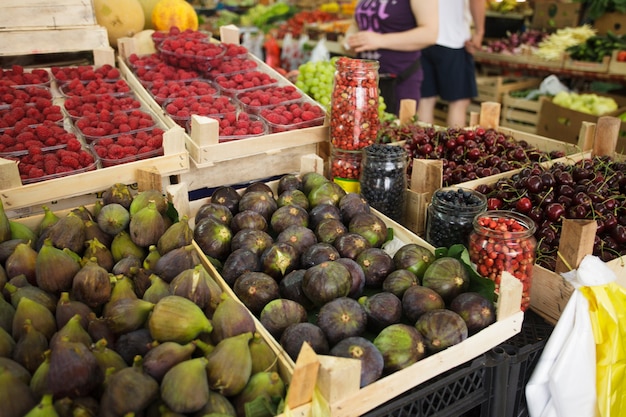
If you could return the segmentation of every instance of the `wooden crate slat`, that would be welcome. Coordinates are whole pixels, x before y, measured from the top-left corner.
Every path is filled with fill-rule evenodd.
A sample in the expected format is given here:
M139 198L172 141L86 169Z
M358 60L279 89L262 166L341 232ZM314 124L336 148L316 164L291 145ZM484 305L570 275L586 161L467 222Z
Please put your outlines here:
M93 5L91 1L78 0L3 0L0 9L0 28L19 29L44 28L59 28L65 26L87 26L96 24L96 20Z
M0 56L14 56L23 55L87 51L102 48L109 47L107 32L104 27L94 25L92 26L52 29L36 30L6 31L0 31Z

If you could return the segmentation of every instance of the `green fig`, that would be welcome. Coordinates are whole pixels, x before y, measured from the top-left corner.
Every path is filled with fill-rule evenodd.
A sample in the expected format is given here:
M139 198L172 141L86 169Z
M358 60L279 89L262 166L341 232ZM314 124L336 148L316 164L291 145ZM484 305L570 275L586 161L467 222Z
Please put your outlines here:
M13 350L12 359L14 360L26 368L32 374L39 366L43 362L44 358L43 354L48 348L48 340L45 335L44 335L34 327L29 319L26 319L23 325L23 331Z
M249 342L253 334L249 332L234 336L224 339L218 343L213 351L208 356L207 373L210 388L226 396L233 396L239 394L245 387L251 375L252 365L252 360L249 346Z
M111 272L115 275L124 275L130 277L135 269L142 267L142 259L132 255L124 257L118 261L116 261Z
M151 274L149 278L151 283L149 287L145 291L142 298L146 301L148 301L155 304L162 298L169 295L172 295L170 291L170 285L155 274Z
M23 274L31 284L36 285L36 267L37 252L32 247L30 243L20 243L15 248L12 254L6 259L4 267L8 280L18 275Z
M106 320L109 327L114 333L119 334L128 333L143 327L155 305L147 301L137 298L123 298L106 304L103 311L103 316Z
M208 401L210 396L206 370L208 361L205 357L200 357L180 362L175 365L168 371L164 375L160 386L161 397L167 406L175 412L182 413L190 413L200 410Z
M241 393L236 396L233 401L235 405L238 415L246 415L246 411L245 407L247 403L261 397L272 403L277 398L284 398L286 393L286 385L277 372L260 372L252 375Z
M37 285L42 289L51 293L57 294L64 291L68 291L71 287L74 276L80 268L80 265L73 256L62 250L55 247L50 239L46 239L37 256L36 263L36 277Z
M103 200L97 199L99 200L96 200L93 206L91 211L92 213L92 217L95 219L104 205L102 201Z
M237 417L236 411L234 406L230 400L221 394L211 390L209 397L209 401L199 410L192 415L195 417L201 417L215 415L225 417Z
M83 343L72 342L63 338L56 343L50 354L50 367L46 379L47 386L50 388L55 398L69 397L74 398L88 395L102 382L103 378L94 355Z
M59 417L54 406L52 394L44 394L39 403L23 417Z
M102 197L102 203L105 205L116 203L121 205L127 209L129 209L133 199L131 189L128 185L121 183L115 183L109 187L103 192Z
M103 338L97 341L90 346L90 349L94 356L102 373L106 373L107 370L112 369L113 373L127 367L128 366L125 360L114 350L109 348L107 340Z
M186 298L174 295L170 295L163 298L156 303L148 320L148 325L152 338L160 342L172 341L184 344L189 342L203 333L210 333L212 330L212 324L203 311L194 303Z
M100 415L104 417L113 416L124 416L130 413L139 413L148 407L151 403L157 399L159 391L159 383L143 371L141 356L135 356L132 366L119 370L108 377L100 403L101 408Z
M0 415L3 417L22 417L32 409L37 403L34 395L27 384L23 381L19 379L6 369L0 367Z
M134 299L138 298L135 291L133 281L129 277L117 275L112 281L113 282L113 286L109 300L109 303L114 302L121 299L130 298Z
M78 314L81 318L81 326L86 329L89 322L89 316L93 311L91 308L82 302L75 300L71 300L70 297L69 292L62 292L57 303L55 311L55 317L58 329L62 328L72 317Z
M0 242L2 242L10 240L12 236L9 218L8 217L4 209L3 201L0 199Z
M34 395L36 399L40 399L45 394L51 394L51 390L47 387L46 382L47 374L49 370L50 362L50 358L51 350L46 350L43 355L44 357L43 361L36 370L32 373L32 377L30 381L29 386Z
M248 332L254 333L256 329L254 318L247 308L243 304L226 293L222 293L221 297L221 301L216 308L212 317L213 330L212 335L212 339L214 343L218 343L225 338Z
M126 208L119 204L115 203L111 203L103 206L98 215L96 221L101 230L110 235L114 236L125 230L128 226L130 221L130 214Z
M132 216L136 215L139 211L149 205L150 201L154 203L156 208L161 214L165 214L167 210L169 204L167 198L163 195L161 191L153 189L138 192L134 197L129 207L129 211Z
M83 318L81 315L77 314L71 318L54 334L50 340L50 348L53 349L57 342L65 338L69 341L82 343L89 348L93 342L92 338L82 324Z
M24 366L12 359L8 358L0 357L0 369L5 369L15 376L15 377L19 379L28 385L31 380L31 374Z
M8 333L12 333L12 326L14 318L15 312L15 308L12 304L5 300L4 296L0 296L0 327Z
M157 248L160 254L162 255L174 249L186 246L191 244L193 239L193 230L189 224L189 220L188 216L183 215L178 222L175 223L168 227L159 239L157 243Z
M255 332L249 344L250 351L252 359L252 369L251 373L255 374L259 372L269 372L278 370L278 357L276 353L260 333Z
M16 344L15 340L12 337L4 328L0 327L0 357L11 357Z
M166 230L164 219L160 212L158 210L154 201L150 201L147 206L141 209L130 218L129 230L132 241L139 246L146 248L152 245L156 245L159 239Z
M142 260L146 257L146 249L135 244L130 237L130 235L127 231L123 231L115 235L111 244L111 250L115 263L126 257L132 256Z
M11 281L5 284L5 289L8 293L11 299L11 304L16 308L22 298L28 298L31 300L36 302L45 307L54 314L55 312L58 299L55 295L47 292L36 286L28 284L19 287L15 286Z
M213 295L211 287L209 282L212 278L200 263L193 268L184 270L175 277L170 283L170 292L174 295L184 297L192 301L203 310L214 308L210 303L220 295Z
M93 215L89 209L83 205L80 206L75 208L71 210L71 213L82 219L83 221L92 220L94 219Z
M80 270L76 273L72 282L71 293L76 300L81 301L90 307L95 309L108 302L111 297L112 290L112 286L108 271L97 263L96 258L91 258L88 262L83 265Z
M106 247L110 248L114 236L108 234L101 229L95 220L85 220L85 242L96 239Z
M178 363L191 359L192 355L196 349L196 345L192 342L183 345L175 342L167 342L159 343L157 342L156 346L152 347L144 357L143 362L144 371L158 381L161 381L166 372Z
M37 240L38 236L36 232L26 225L17 221L9 220L11 232L12 239L21 239L29 242L32 247Z
M111 272L115 263L113 259L113 256L109 248L100 241L96 236L91 239L85 241L85 250L83 254L82 261L83 265L93 258L94 258L97 264L103 268L108 272Z
M42 235L44 232L46 230L57 222L59 218L47 205L42 206L44 212L43 216L37 226L36 231L37 235Z
M403 369L415 363L426 356L426 350L425 341L423 337L415 327L400 323L396 323L388 326L381 331L376 337L373 342L376 347L382 353L384 361L384 370L388 372L392 372Z
M66 248L78 254L84 250L85 234L85 227L84 222L77 214L70 212L65 216L60 218L49 230L46 237L51 240L53 246L62 249Z
M180 273L188 269L191 269L202 262L194 245L191 244L186 246L174 249L162 255L156 263L153 272L164 280L169 283Z
M15 340L19 340L24 332L24 324L28 319L32 323L33 327L42 333L49 340L56 331L56 320L51 312L44 306L28 298L24 297L20 301L16 309L12 325L12 335Z
M150 245L148 248L148 253L144 260L142 265L144 269L152 271L155 267L156 263L161 256L158 249L156 245Z

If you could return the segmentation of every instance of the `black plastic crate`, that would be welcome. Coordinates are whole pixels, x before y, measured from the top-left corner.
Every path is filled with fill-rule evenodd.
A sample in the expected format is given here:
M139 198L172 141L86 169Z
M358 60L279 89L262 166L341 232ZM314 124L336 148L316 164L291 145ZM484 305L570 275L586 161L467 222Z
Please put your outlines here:
M480 411L481 405L489 403L492 390L492 376L496 365L484 354L479 357L433 378L380 406L364 415L368 417L380 416L409 417L440 417L481 416Z

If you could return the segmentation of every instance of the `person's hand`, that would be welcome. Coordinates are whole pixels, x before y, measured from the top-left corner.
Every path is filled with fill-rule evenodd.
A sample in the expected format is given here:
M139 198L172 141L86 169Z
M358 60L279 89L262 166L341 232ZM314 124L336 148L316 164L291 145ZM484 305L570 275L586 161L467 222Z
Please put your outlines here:
M360 52L380 49L382 45L381 42L382 38L382 34L377 33L368 31L359 31L347 37L345 41L346 45L352 50L356 52Z
M473 54L476 52L481 50L482 46L482 36L474 34L470 39L465 42L465 49L466 49L468 53Z

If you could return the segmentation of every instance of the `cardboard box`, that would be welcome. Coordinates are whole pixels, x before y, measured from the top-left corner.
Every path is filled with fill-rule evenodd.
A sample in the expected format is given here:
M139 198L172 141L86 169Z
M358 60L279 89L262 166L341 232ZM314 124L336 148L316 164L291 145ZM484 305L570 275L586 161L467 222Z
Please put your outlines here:
M618 53L622 51L616 50L612 53L611 59L609 65L608 72L611 74L617 74L626 76L626 62L620 61L617 60Z
M558 29L568 27L574 27L578 26L580 19L581 3L577 2L571 3L566 3L555 1L547 2L535 2L534 11L530 27L537 29Z
M607 34L608 30L617 35L622 35L626 34L626 13L613 12L611 13L606 13L602 16L594 21L594 26L597 30L597 34L603 35Z

